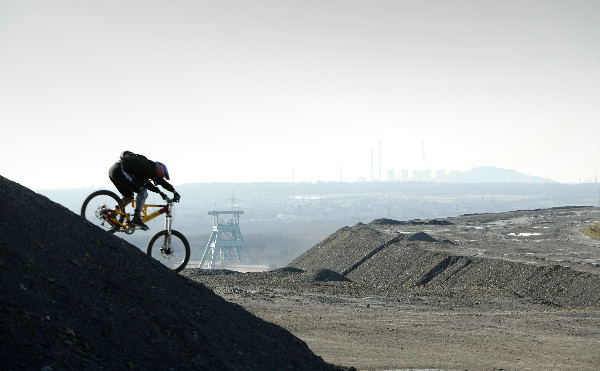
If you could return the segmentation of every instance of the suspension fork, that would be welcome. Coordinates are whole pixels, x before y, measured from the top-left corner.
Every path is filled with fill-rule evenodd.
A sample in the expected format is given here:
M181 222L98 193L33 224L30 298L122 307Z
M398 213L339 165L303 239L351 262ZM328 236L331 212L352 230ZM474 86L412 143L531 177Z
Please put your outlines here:
M172 210L172 204L168 203L168 209L166 213L165 224L165 229L167 232L164 237L164 242L163 247L164 245L167 249L171 247L171 242L172 220L173 215Z

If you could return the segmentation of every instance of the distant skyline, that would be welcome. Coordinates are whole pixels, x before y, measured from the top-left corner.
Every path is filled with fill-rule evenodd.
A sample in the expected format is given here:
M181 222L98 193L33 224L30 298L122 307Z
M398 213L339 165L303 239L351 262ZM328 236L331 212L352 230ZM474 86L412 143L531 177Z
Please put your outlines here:
M563 182L588 182L596 180L600 157L600 1L523 0L517 1L457 0L418 1L292 0L152 1L0 0L0 121L2 136L0 175L34 189L109 186L107 170L123 150L131 150L167 164L174 184L201 182L320 181L371 179L371 153L375 153L375 176L379 175L378 153L381 140L381 174L385 180L389 170L466 170L480 166L495 166Z

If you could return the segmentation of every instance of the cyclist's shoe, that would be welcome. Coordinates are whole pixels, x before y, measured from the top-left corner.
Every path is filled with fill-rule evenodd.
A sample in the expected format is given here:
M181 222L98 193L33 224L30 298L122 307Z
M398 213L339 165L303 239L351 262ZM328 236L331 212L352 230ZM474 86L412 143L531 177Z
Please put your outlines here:
M129 224L135 226L139 227L143 230L148 230L149 228L148 226L143 223L139 215L135 215L129 222Z

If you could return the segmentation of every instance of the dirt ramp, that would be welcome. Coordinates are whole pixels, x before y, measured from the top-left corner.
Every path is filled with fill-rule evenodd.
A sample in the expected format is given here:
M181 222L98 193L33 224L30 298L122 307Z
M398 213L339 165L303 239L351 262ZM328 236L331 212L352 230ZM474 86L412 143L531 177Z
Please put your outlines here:
M177 274L149 258L135 247L97 228L61 206L7 179L0 177L0 197L4 201L0 210L0 337L0 369L55 369L140 369L144 370L191 369L205 370L238 369L251 370L278 369L335 369L309 350L305 343L283 329L260 319L237 305L227 302L203 286Z
M363 224L360 224L353 227L345 227L337 231L330 236L301 255L290 263L288 267L294 267L313 272L322 269L329 269L336 272L346 272L374 251L379 248L384 244L395 237Z

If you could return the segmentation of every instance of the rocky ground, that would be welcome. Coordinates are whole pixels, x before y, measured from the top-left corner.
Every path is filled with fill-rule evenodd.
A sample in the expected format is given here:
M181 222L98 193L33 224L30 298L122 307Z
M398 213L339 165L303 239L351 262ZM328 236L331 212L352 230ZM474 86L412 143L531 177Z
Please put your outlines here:
M328 362L372 370L417 368L438 369L599 369L600 363L600 242L586 237L580 228L600 220L600 210L596 208L567 207L552 209L473 215L433 220L396 221L382 219L341 229L280 270L263 273L242 273L188 269L182 275L205 284L227 300L241 305L263 319L282 326L306 342L310 348Z
M600 369L600 242L586 237L580 228L600 220L599 208L573 207L464 216L444 219L403 221L384 219L340 229L280 270L262 273L243 273L186 269L179 275L152 260L134 246L91 225L63 207L0 176L0 370L122 369L159 370L177 369L330 370L354 367L361 370L408 369Z

